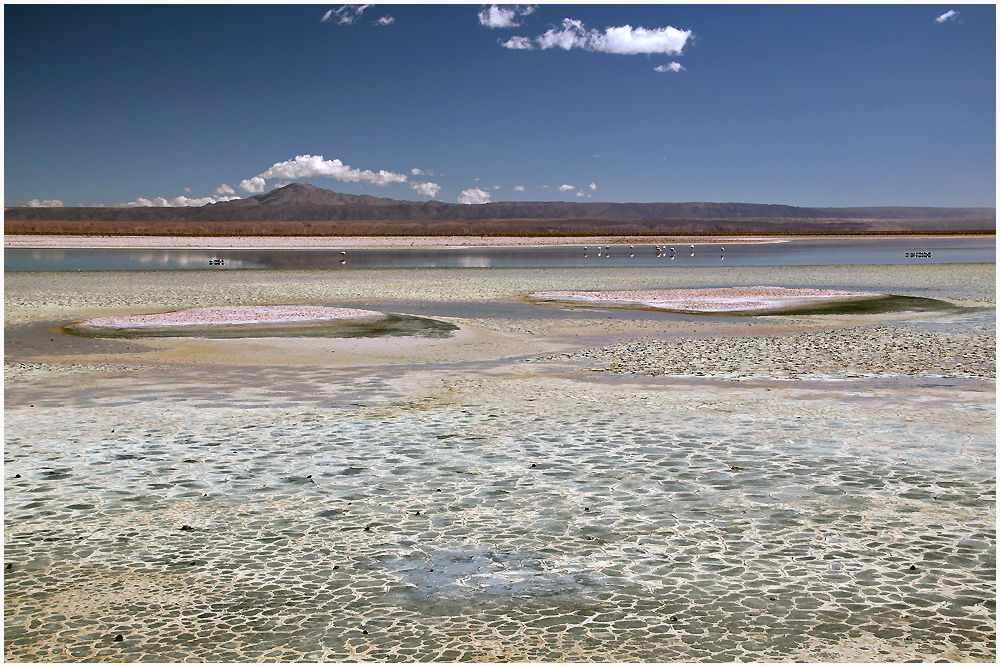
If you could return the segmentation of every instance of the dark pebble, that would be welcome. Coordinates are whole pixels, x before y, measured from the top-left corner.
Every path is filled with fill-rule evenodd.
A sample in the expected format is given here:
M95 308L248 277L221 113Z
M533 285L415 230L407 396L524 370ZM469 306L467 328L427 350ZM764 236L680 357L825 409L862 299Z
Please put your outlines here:
M20 478L21 476L20 474L16 474L15 473L14 478Z
M537 467L537 464L532 463L530 467L534 468Z
M192 527L188 525L182 525L180 529L180 530L185 531L195 530Z
M119 641L117 642L124 641L124 636L121 634L119 634L114 637L114 641Z
M915 565L911 565L909 568L909 570L913 571L917 569Z

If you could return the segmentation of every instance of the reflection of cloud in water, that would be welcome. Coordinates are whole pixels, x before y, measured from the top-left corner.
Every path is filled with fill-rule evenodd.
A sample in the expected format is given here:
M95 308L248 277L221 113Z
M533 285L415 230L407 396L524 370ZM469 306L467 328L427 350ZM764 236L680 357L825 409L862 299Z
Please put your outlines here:
M31 259L36 261L51 260L61 260L66 258L67 254L67 250L63 249L47 250L49 249L33 249L30 254Z
M491 266L491 260L488 256L482 255L467 255L459 258L459 266L467 268L482 268Z
M191 252L179 253L163 250L155 252L145 252L134 256L135 261L144 266L152 265L158 267L175 265L182 268L190 266L209 266L209 262L217 257L216 253L200 252Z

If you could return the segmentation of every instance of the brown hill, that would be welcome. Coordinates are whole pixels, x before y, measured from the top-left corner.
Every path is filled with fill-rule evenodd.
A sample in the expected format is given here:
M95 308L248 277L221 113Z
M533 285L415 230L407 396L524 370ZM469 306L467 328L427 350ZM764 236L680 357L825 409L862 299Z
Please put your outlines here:
M840 231L995 231L995 208L873 207L817 208L769 204L691 202L670 203L546 202L499 202L477 205L452 204L438 201L415 202L333 192L307 184L296 183L244 199L195 207L113 207L5 208L5 233L65 233L74 228L80 233L128 233L205 234L209 233L330 234L447 233L426 230L459 229L471 234L639 233L727 233L749 231L777 233Z

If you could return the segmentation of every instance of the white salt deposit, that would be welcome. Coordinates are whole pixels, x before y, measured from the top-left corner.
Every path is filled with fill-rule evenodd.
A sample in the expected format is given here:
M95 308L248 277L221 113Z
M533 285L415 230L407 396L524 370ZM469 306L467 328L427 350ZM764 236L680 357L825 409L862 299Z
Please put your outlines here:
M576 301L606 305L637 305L670 310L679 310L695 312L716 312L762 310L770 310L818 302L831 302L882 297L880 293L838 290L770 287L756 286L752 287L709 288L662 290L588 291L544 291L531 293L532 298L547 301Z
M128 316L99 317L80 322L76 326L80 328L97 328L180 327L196 325L234 325L290 323L314 323L347 320L374 319L384 317L383 313L368 310L314 306L221 306L179 310L173 312Z

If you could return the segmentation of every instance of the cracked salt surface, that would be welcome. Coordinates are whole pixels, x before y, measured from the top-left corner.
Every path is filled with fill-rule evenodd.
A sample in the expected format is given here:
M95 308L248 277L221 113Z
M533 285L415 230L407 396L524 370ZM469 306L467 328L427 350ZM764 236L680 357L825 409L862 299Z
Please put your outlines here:
M798 380L772 380L760 372L776 338L746 345L748 368L738 380L725 379L719 336L703 337L711 366L702 380L681 379L671 364L653 376L585 372L586 355L552 360L349 366L162 366L132 358L77 359L31 352L13 360L5 388L5 658L10 661L605 661L996 661L995 364L988 363L996 313L930 316L915 329L878 325L843 338L807 331L804 343L818 344ZM170 299L194 304L267 292L276 300L332 288L321 274L281 274L283 282L254 273L255 284L224 290L217 284L192 288L174 275ZM94 276L87 294L56 276L56 296L38 298L25 284L5 296L12 322L59 319L48 311L84 312L104 297ZM596 290L656 283L655 274L559 274L493 272L483 290L519 291L544 279L569 290L585 275ZM851 336L869 346L912 342L910 356L889 357L865 379L848 378L835 360L850 351ZM935 296L993 291L982 270L935 268L922 284ZM408 272L383 276L409 297L421 289L467 298L475 273L436 273L433 285ZM857 268L840 275L828 268L802 276L835 286L855 286ZM878 267L878 280L914 282L913 270ZM163 292L158 277L128 299L144 305ZM637 360L668 361L657 342L629 352ZM334 285L345 293L374 288L368 274ZM934 358L952 364L935 378ZM524 328L558 332L528 320Z
M920 402L885 396L841 404L799 389L736 389L725 395L693 387L645 392L552 379L510 378L450 381L426 402L410 402L399 377L381 380L388 391L375 407L274 410L195 407L198 399L157 398L152 392L111 414L86 409L85 397L71 398L44 422L27 406L8 407L6 466L6 652L12 660L428 660L573 659L617 661L936 658L989 660L995 653L992 411L961 389ZM100 397L113 400L117 389L105 385Z

